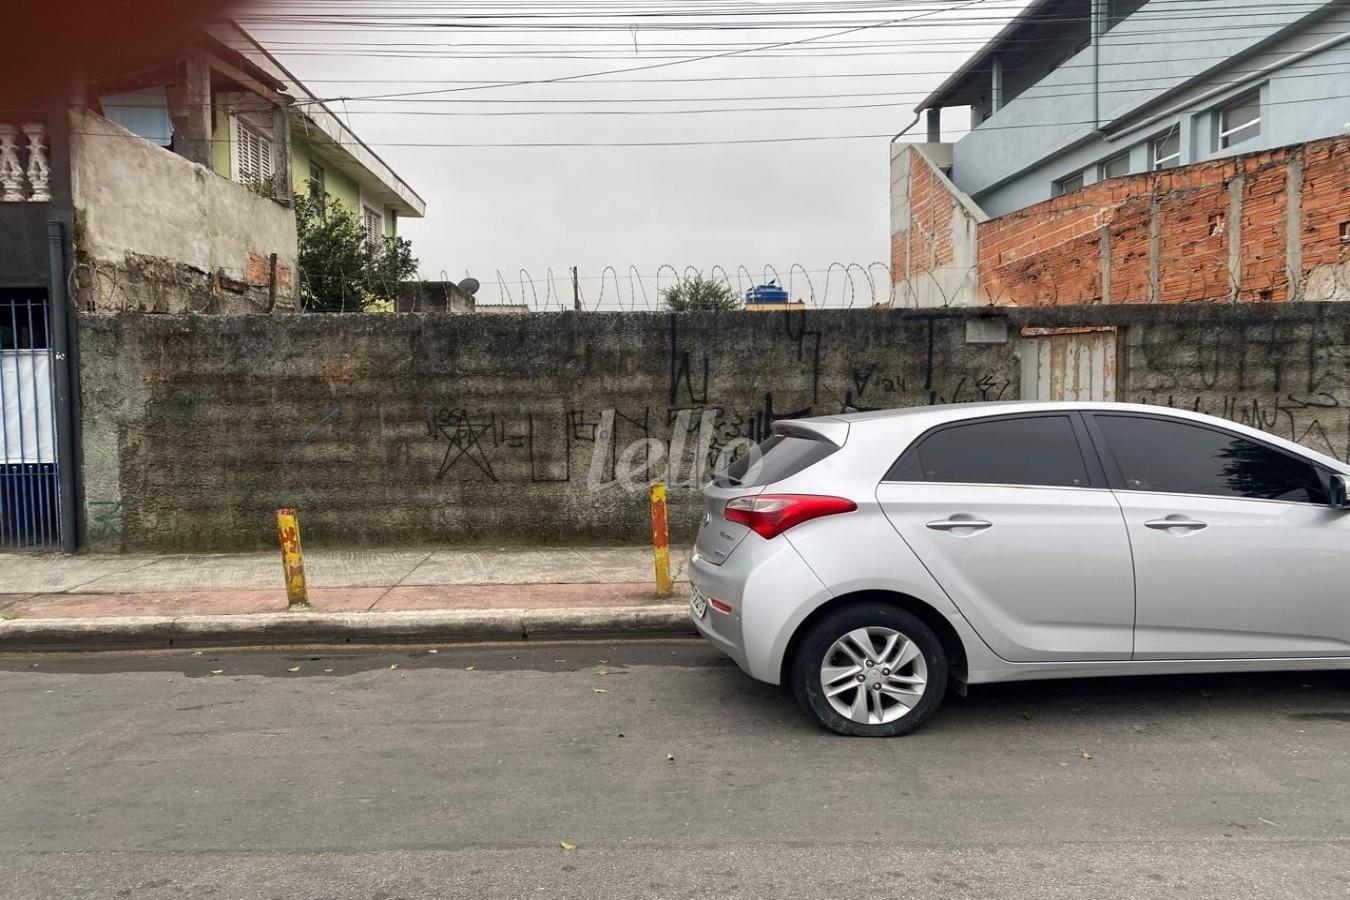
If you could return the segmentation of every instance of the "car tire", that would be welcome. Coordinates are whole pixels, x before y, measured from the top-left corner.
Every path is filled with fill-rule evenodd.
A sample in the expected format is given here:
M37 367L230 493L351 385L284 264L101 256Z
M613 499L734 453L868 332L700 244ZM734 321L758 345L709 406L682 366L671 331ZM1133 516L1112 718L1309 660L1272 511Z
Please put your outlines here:
M897 606L880 602L856 603L831 612L811 625L796 648L789 676L792 689L800 707L822 727L843 736L890 737L908 734L921 726L942 702L947 687L949 662L943 645L931 628L915 615ZM871 644L877 658L866 657L863 640ZM903 662L893 673L881 664ZM895 646L889 644L891 634L898 635ZM918 701L909 706L912 694ZM900 645L902 639L913 646Z

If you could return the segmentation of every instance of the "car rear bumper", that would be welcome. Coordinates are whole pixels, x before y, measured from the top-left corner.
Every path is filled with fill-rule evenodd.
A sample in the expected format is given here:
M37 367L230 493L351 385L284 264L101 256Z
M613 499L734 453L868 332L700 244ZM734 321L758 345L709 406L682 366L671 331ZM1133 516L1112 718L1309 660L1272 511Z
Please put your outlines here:
M740 668L749 674L744 648L741 619L740 615L724 613L709 605L701 617L696 614L691 604L690 617L697 629L714 647L734 660Z
M701 618L690 613L695 626L715 647L733 659L746 673L759 680L777 684L781 681L782 660L792 629L809 611L828 599L828 592L791 544L782 538L766 541L753 535L746 538L723 564L714 565L694 551L689 564L690 581L709 601L709 608ZM730 612L717 609L710 601L715 600L730 608Z

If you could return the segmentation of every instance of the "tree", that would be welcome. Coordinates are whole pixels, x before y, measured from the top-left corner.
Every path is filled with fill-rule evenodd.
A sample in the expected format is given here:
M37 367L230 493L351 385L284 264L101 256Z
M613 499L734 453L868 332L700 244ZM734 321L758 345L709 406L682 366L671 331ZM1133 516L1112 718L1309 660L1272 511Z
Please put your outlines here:
M677 312L694 311L727 311L741 308L740 300L728 285L696 274L693 278L688 278L666 289L661 292L662 299L670 309Z
M388 304L398 292L401 282L416 275L418 262L412 255L410 242L403 238L383 237L378 245L367 241L356 216L329 195L302 194L295 197L299 251L301 303L305 310L329 312L362 311Z

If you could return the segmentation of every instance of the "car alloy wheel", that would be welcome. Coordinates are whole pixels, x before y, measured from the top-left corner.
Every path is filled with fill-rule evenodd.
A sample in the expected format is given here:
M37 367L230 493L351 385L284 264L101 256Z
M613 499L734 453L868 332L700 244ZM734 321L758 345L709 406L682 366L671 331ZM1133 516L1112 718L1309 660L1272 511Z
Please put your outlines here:
M829 611L805 627L786 675L799 704L820 726L842 735L880 737L904 735L920 727L942 702L946 692L950 664L944 646L930 626L912 612L883 600L862 599Z
M821 688L831 707L843 717L861 725L878 725L890 723L908 714L923 698L927 684L928 667L919 646L902 632L888 627L872 626L851 630L834 642L826 652L820 670Z

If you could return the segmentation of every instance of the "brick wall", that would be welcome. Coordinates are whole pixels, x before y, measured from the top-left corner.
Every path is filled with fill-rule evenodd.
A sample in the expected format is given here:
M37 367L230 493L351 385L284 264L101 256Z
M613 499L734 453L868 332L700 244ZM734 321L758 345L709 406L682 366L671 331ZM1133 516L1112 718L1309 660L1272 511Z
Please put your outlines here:
M959 297L939 296L946 302L910 304L1025 306L1096 303L1191 302L1216 301L1249 302L1350 299L1350 243L1342 238L1350 222L1350 138L1336 138L1102 182L975 226L974 287ZM923 179L910 175L911 216L916 221L951 206L957 196L945 179ZM911 285L923 272L909 253L907 266L894 269L898 300L925 296ZM915 227L902 237L912 247Z
M960 299L971 294L975 285L976 261L974 252L977 225L985 217L971 201L954 188L925 149L915 145L897 145L893 162L893 212L891 258L898 306L937 306L970 305Z

